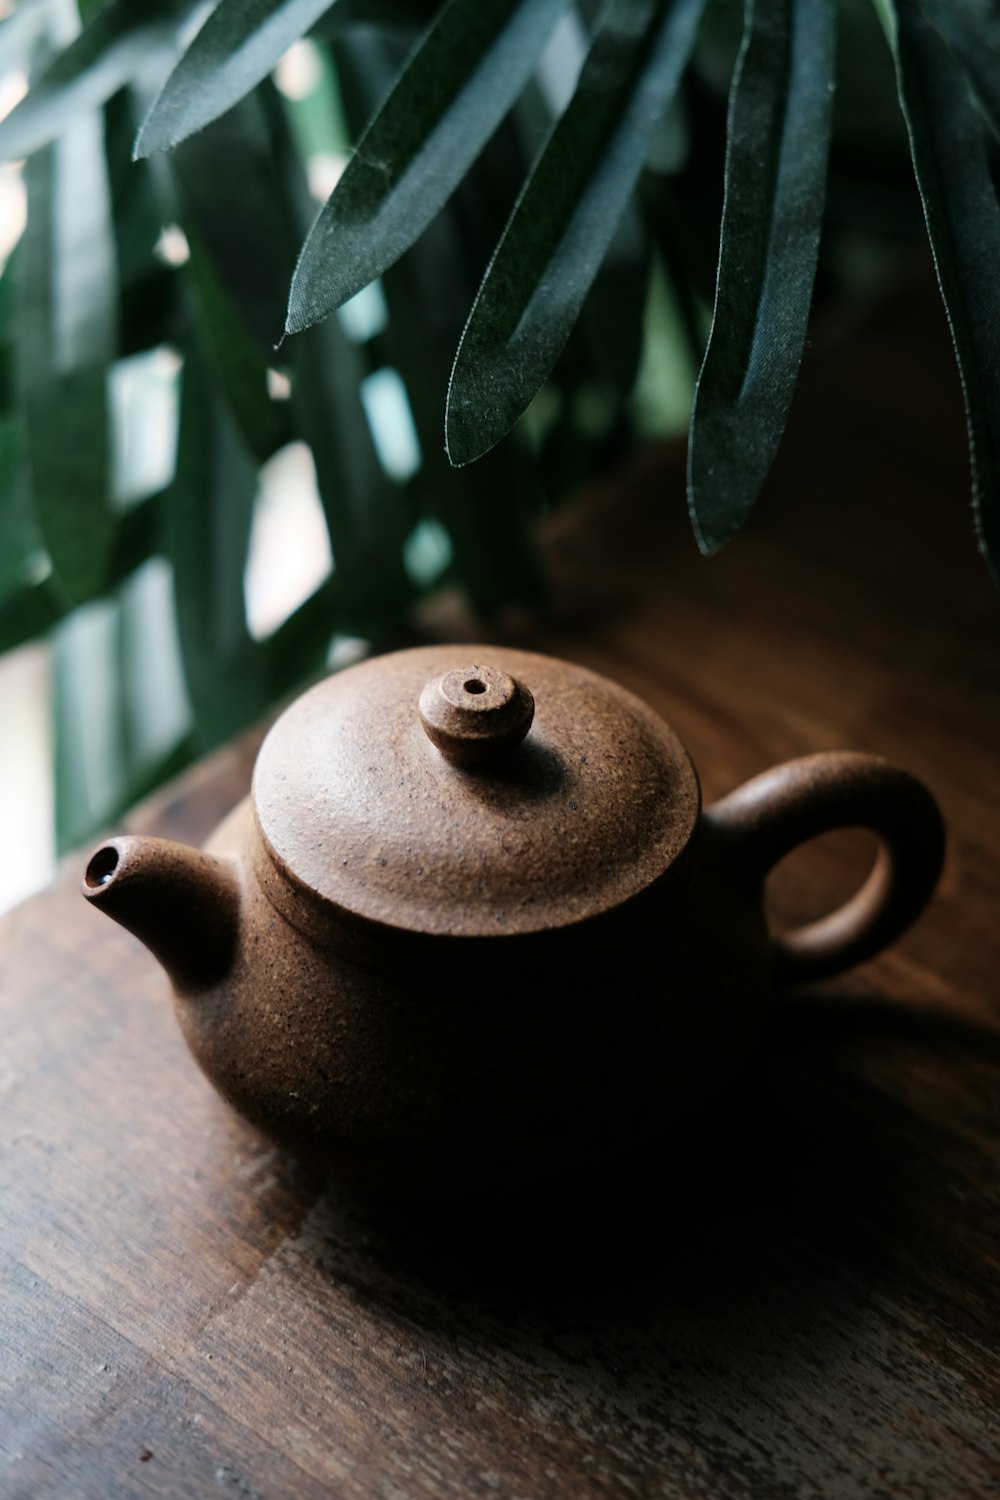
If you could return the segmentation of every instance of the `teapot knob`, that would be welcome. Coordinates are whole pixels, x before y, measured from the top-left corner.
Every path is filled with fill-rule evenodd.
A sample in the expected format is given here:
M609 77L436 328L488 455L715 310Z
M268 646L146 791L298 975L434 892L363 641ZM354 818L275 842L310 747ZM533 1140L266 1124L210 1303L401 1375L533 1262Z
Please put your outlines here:
M493 764L514 750L527 734L534 715L534 697L523 683L496 667L473 663L470 667L454 669L426 684L419 698L419 712L425 732L444 757L454 764L471 767Z

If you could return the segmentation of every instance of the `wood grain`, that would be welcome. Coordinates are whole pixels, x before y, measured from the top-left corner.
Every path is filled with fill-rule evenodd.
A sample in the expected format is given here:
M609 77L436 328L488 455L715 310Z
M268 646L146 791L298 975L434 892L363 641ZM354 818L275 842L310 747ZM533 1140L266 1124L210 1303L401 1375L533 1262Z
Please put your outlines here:
M255 1139L202 1081L175 1028L161 975L131 938L88 912L77 893L78 862L0 927L0 1492L4 1497L194 1495L257 1497L661 1496L687 1500L829 1496L956 1500L1000 1491L1000 873L1000 662L997 599L973 550L960 406L941 318L922 283L810 360L787 444L755 525L715 561L697 557L683 515L682 456L658 451L549 529L552 605L544 615L503 623L505 640L582 661L649 699L689 745L710 800L778 759L826 747L880 751L925 779L939 795L951 835L945 879L929 912L893 950L842 980L780 999L758 1057L723 1117L637 1196L594 1196L529 1212L459 1216L367 1203L326 1186ZM134 820L167 835L200 840L247 785L253 737L199 768ZM814 916L856 884L868 844L847 833L802 850L775 881L775 920ZM444 599L422 622L427 636L470 631L459 605Z

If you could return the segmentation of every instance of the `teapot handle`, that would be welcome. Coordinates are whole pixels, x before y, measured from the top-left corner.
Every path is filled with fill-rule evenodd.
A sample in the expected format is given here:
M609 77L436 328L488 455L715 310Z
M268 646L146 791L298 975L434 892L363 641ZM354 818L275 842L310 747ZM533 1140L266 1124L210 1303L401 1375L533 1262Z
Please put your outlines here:
M837 828L859 826L871 829L880 840L876 862L864 886L844 905L819 921L770 938L779 983L797 983L830 976L869 958L898 937L920 914L935 886L943 864L945 833L937 802L921 782L879 757L851 752L829 752L789 761L757 776L706 810L705 820L714 835L725 842L725 857L761 885L776 864L801 843Z

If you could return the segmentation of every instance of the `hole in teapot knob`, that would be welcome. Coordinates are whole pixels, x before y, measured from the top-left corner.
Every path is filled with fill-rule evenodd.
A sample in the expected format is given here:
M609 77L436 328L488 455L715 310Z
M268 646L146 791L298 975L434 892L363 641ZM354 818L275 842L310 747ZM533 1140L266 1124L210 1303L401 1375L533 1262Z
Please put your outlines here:
M481 694L487 691L487 687L485 683L478 679L469 679L463 685L466 692L472 694Z
M87 886L93 889L106 885L112 877L117 867L119 860L119 852L112 845L101 849L92 857L86 869L85 878Z

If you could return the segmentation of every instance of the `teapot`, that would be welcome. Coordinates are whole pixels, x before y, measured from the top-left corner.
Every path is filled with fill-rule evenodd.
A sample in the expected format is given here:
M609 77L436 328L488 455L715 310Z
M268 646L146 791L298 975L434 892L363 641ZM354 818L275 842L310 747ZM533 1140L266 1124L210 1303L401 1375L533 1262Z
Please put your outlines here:
M428 646L373 658L321 681L290 705L272 727L256 760L251 791L200 851L155 837L112 837L89 858L81 887L85 898L140 938L168 972L183 1033L200 1067L225 1099L269 1138L348 1182L388 1194L445 1199L540 1193L621 1173L672 1147L710 1113L748 1056L775 988L835 974L875 954L910 925L931 895L941 868L945 835L936 802L919 780L874 755L844 752L809 755L766 771L704 810L693 763L670 727L638 697L586 668L512 648ZM874 830L880 849L868 881L840 910L794 932L769 932L762 903L767 873L801 841L854 824Z

